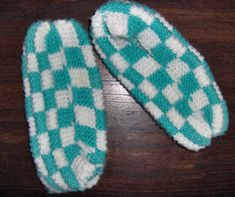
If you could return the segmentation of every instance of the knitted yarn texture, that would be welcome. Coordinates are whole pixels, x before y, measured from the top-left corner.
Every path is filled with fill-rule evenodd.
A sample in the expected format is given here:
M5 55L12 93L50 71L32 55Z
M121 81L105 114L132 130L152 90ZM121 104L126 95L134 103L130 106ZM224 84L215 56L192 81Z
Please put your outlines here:
M134 2L115 0L117 1L111 1L100 7L92 18L91 36L97 51L112 74L129 90L131 95L137 100L165 130L173 139L183 146L190 150L197 151L210 145L212 137L224 134L228 126L228 113L225 101L216 83L207 63L197 50L190 45L173 26L168 23L162 16L155 11L143 5Z
M25 94L25 108L30 134L30 146L38 176L49 193L58 193L72 191L82 191L95 185L103 171L106 154L106 126L103 99L102 84L99 72L87 34L81 26L73 20L58 20L56 21L42 21L35 23L28 29L24 45L24 52L22 56L22 69Z

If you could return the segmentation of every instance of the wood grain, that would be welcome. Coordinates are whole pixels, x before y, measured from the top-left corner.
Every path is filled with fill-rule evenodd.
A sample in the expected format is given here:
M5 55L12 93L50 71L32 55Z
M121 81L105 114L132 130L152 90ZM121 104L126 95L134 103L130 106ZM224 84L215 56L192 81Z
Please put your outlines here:
M156 1L146 0L139 1L157 10L179 29L184 36L205 56L209 63L217 81L228 103L230 115L230 125L228 133L224 136L214 139L212 146L197 153L193 153L176 145L152 119L133 99L123 87L111 76L102 63L98 60L104 83L105 104L107 111L108 133L108 145L109 151L105 171L98 185L91 190L81 193L70 193L62 196L85 196L90 197L123 196L235 196L235 71L234 67L235 59L235 0L160 0ZM42 19L75 18L88 30L89 19L98 7L103 4L105 0L78 0L52 0L48 1L38 0L19 0L5 1L1 0L0 5L0 132L0 196L47 196L36 175L28 145L28 132L24 114L21 72L21 61L22 45L27 28L32 22Z

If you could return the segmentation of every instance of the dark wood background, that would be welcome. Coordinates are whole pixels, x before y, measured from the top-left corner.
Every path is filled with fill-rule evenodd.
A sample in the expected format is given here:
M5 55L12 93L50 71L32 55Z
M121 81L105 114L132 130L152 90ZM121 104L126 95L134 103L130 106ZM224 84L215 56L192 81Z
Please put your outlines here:
M160 129L146 112L139 106L122 86L112 77L98 59L104 85L105 103L107 111L108 133L108 154L106 167L99 184L92 189L82 193L78 192L65 195L66 196L103 196L203 196L235 196L235 67L235 0L229 0L141 0L139 2L144 3L157 10L179 29L184 36L205 56L209 63L217 81L228 103L230 118L230 125L228 133L224 136L214 139L211 147L196 153L191 152L177 145ZM31 23L40 19L52 19L75 18L88 29L89 19L98 7L103 4L105 0L70 0L66 1L60 0L41 1L17 0L7 1L0 0L0 7L0 196L45 196L46 194L36 175L28 145L28 132L24 114L21 72L21 62L22 44L27 28Z

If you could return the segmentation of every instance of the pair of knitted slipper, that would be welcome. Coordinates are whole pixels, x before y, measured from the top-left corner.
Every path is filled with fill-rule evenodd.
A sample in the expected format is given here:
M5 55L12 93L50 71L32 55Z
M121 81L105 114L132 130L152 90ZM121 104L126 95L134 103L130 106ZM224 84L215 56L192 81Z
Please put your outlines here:
M29 29L25 40L22 69L24 82L26 111L30 134L30 145L39 178L49 192L54 193L73 191L82 191L95 185L103 171L106 153L106 128L101 79L87 33L75 20L59 20L53 22L47 21L35 23ZM91 36L95 47L104 63L113 75L128 89L130 93L156 121L173 139L186 148L193 151L197 151L210 145L212 137L224 134L228 126L228 114L226 104L205 60L180 34L180 33L155 11L138 3L117 0L109 2L101 7L92 18L91 29Z

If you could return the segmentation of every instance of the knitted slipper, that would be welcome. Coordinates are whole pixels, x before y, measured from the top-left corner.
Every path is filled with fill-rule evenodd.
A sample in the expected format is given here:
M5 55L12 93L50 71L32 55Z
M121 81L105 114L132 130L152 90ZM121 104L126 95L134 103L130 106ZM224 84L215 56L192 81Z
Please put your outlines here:
M99 73L87 34L81 26L73 20L58 20L53 22L47 21L34 23L28 30L24 45L24 53L22 57L22 68L25 93L25 107L30 133L30 146L36 167L38 176L45 187L50 193L58 193L70 191L82 191L96 184L103 170L106 152L106 127L103 100L102 85Z
M180 33L155 11L140 4L124 1L110 1L101 7L92 18L91 36L93 37L93 42L98 52L112 74L129 90L132 95L152 116L178 143L191 150L197 151L209 145L211 141L212 136L222 135L228 127L228 114L226 104L205 60L180 34Z

